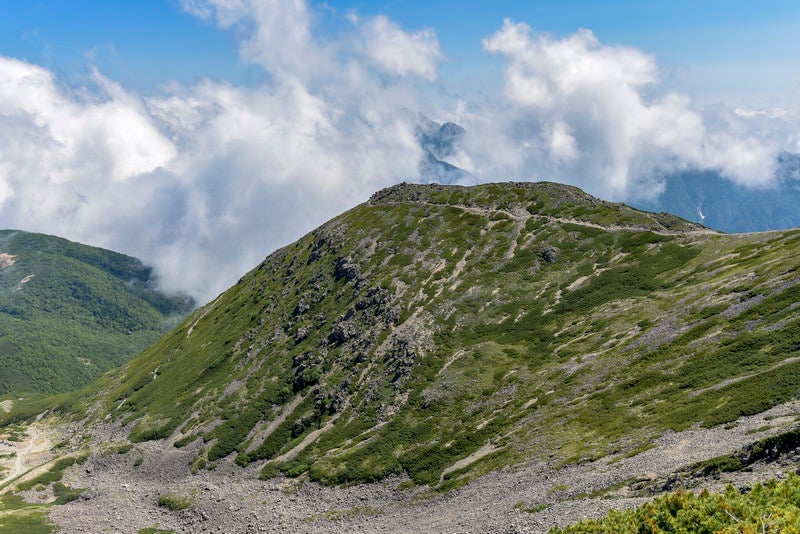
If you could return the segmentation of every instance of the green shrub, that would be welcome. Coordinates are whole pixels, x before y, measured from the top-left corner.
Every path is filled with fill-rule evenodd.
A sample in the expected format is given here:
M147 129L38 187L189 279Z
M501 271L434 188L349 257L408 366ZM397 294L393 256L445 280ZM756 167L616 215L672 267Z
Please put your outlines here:
M194 498L190 496L172 493L167 493L161 495L156 503L160 506L174 511L187 509L193 506L194 502Z
M585 520L568 527L551 529L550 534L622 533L623 534L647 532L652 534L713 532L718 533L795 532L800 521L800 477L792 474L783 482L770 481L762 485L758 484L745 494L729 485L723 494L713 494L704 490L697 494L681 490L660 497L633 510L621 511L612 510L605 518L597 520Z
M56 497L54 504L59 505L63 505L78 499L85 491L85 489L78 488L74 489L60 482L57 482L52 485L54 494Z
M18 484L17 489L21 491L29 490L35 486L41 484L46 486L54 482L58 482L62 479L64 470L69 467L77 463L81 464L87 460L89 455L83 455L79 456L73 456L57 460L51 468L46 472L32 479Z

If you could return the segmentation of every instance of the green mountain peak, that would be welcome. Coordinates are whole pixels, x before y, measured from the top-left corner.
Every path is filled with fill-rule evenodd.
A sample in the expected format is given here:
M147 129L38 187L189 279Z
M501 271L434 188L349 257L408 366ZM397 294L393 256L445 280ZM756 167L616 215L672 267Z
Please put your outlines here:
M551 182L502 182L469 187L433 184L414 184L400 183L377 192L367 201L371 206L403 203L459 206L466 208L500 211L509 210L522 210L532 216L548 216L568 221L573 218L585 223L612 226L624 226L659 231L675 232L702 231L704 227L666 213L651 213L632 208L624 204L604 201L586 193L577 187Z
M94 405L90 413L106 414L129 430L131 441L165 439L194 451L196 469L229 458L244 466L258 461L265 477L281 471L330 483L370 480L405 471L416 484L455 486L496 468L527 461L570 462L642 447L664 430L723 423L792 398L800 385L793 356L800 331L791 303L796 301L798 232L726 236L666 214L653 214L598 200L568 185L511 183L473 187L398 185L377 193L369 200L269 256L229 290L121 369L106 376L73 406Z

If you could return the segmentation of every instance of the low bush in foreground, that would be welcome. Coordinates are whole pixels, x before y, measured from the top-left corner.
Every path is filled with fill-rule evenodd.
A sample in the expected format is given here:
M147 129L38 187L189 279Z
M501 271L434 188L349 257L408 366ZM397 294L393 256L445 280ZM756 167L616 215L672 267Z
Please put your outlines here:
M613 510L604 518L597 520L585 520L571 526L551 529L550 534L623 533L731 533L800 532L800 477L792 474L785 481L779 482L772 480L762 485L758 484L745 494L729 485L723 494L712 494L705 490L697 494L681 490L660 497L633 510L621 511Z

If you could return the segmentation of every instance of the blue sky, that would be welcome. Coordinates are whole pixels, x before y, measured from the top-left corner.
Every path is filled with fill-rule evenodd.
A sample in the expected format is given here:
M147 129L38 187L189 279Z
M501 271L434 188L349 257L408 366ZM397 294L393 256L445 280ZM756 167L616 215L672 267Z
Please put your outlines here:
M90 0L23 1L13 0L0 3L0 53L48 67L66 78L84 76L89 64L96 65L111 77L142 90L151 91L170 79L190 80L197 75L241 79L243 74L238 63L235 42L226 33L183 12L177 2L166 0L142 0L134 2Z
M439 122L454 121L468 132L445 159L466 171L458 183L544 179L574 184L599 197L622 201L658 197L666 175L688 169L714 171L744 188L776 187L775 162L781 151L800 152L800 2L784 0L744 1L519 1L391 0L387 2L287 0L5 0L0 3L0 227L43 232L132 254L155 266L166 288L187 290L203 301L222 291L276 247L292 241L381 188L402 181L428 181L417 136L418 111Z
M528 23L535 31L562 37L582 28L590 28L603 43L633 46L656 57L664 79L702 103L731 102L740 105L796 105L800 87L800 4L794 0L747 1L743 0L658 1L614 0L513 1L397 0L382 2L337 0L315 5L317 27L323 32L335 33L344 24L343 15L352 10L363 16L386 15L407 29L434 28L446 59L441 68L441 82L451 91L458 91L460 83L479 83L488 71L498 72L502 67L482 49L481 41L499 28L505 18ZM0 53L51 68L66 81L84 76L89 65L96 65L107 76L149 94L171 79L189 82L200 77L230 80L241 85L261 82L261 70L239 60L235 41L230 33L184 12L178 0L141 0L134 2L91 0L9 0L0 4Z

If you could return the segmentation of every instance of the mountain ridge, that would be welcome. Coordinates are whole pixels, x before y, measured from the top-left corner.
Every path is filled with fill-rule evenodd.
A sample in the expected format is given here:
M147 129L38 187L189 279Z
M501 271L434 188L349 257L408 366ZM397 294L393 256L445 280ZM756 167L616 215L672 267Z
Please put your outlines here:
M610 464L634 465L636 474L646 473L663 447L681 450L672 436L700 435L690 458L698 462L792 426L791 403L800 388L800 320L795 309L800 287L800 230L740 235L722 234L668 214L646 212L595 198L569 185L525 182L468 187L400 184L383 190L295 242L270 254L235 284L125 366L107 373L82 392L47 403L18 403L0 420L22 422L43 412L68 431L67 454L92 449L92 474L105 468L104 451L120 450L128 470L138 462L155 467L179 458L174 472L213 479L215 470L272 480L295 480L333 485L391 481L415 491L447 492L490 484L509 469L531 483L537 469L552 476L564 467L599 481ZM726 426L749 421L732 441ZM673 456L656 471L680 467ZM531 510L550 499L529 498Z
M551 209L539 214L527 213L522 216L534 216L549 217L552 221L570 224L582 224L599 228L639 230L668 233L718 233L717 231L666 212L648 212L622 203L606 201L588 194L575 186L546 181L532 182L518 182L511 181L481 184L486 188L495 190L507 187L518 189L522 191L557 191L562 200L554 203ZM488 205L482 205L476 198L464 205L441 200L437 202L432 199L433 193L447 191L467 191L477 186L443 185L434 183L426 184L411 184L403 182L383 189L373 194L367 202L371 205L387 205L407 202L437 206L450 206L462 208L482 208L486 210L503 211L503 208L514 202L520 202L519 198L503 198ZM603 225L592 221L592 217L574 218L558 217L558 208L563 203L605 207L617 210L624 208L643 215L637 224L609 224Z
M659 212L664 211L694 222L728 233L741 233L767 231L800 227L800 216L795 208L800 202L800 154L784 151L776 156L774 175L770 183L755 187L734 182L715 169L702 170L690 169L664 173L653 183L654 187L664 189L654 197L633 195L624 201L629 205L643 210ZM421 115L417 119L416 131L418 144L423 151L419 166L420 177L425 181L445 184L478 183L477 177L452 163L459 150L459 145L468 132L455 123L440 124Z
M800 155L784 152L778 156L777 167L773 183L768 186L757 188L738 185L714 171L685 171L666 175L662 181L664 190L656 199L636 201L635 205L643 209L662 210L732 233L775 230L799 227L800 221L795 208L800 200Z
M533 351L558 349L552 334L572 327L558 318L552 327L536 326L560 315L618 300L643 298L659 286L651 280L697 256L692 240L711 238L734 240L665 214L651 214L595 199L575 188L548 184L493 184L471 188L402 185L379 192L368 203L333 220L300 241L271 255L227 294L203 308L192 322L165 338L174 340L161 353L174 353L198 335L204 336L200 344L219 349L197 349L198 378L186 400L174 397L161 407L157 376L168 375L168 363L187 373L171 359L164 362L153 348L131 366L152 357L154 362L135 372L130 366L111 403L121 421L138 421L131 434L132 441L168 437L181 427L180 444L205 436L211 446L197 458L200 464L216 461L234 452L240 465L275 457L274 465L292 465L314 440L335 428L343 410L369 410L374 425L405 408L403 383L410 380L436 381L439 372L449 373L469 345L457 340L452 350L431 360L431 354L454 342L444 332L457 327L436 327L437 314L427 306L449 307L460 300L472 314L489 314L489 309L458 289L471 260L471 241L484 242L493 252L494 268L510 275L521 260L546 278L549 268L557 278L566 260L566 244L577 246L602 237L608 250L603 256L606 267L598 268L594 259L601 252L592 245L572 259L568 277L555 286L542 280L532 285L546 298L534 303L523 293L504 303L483 288L481 299L518 314L517 322L530 325L512 334L496 331L507 311L476 328L509 339L511 355L520 342ZM410 222L434 217L451 220L441 231L460 226L465 235L453 239L463 248L455 252L434 248ZM377 221L369 217L395 210L405 214L404 245L380 252L380 238L369 235ZM234 381L239 389L211 377L220 369L240 371L261 361L279 365L271 375L288 377L270 385ZM198 411L198 391L216 391L217 416L201 424L178 414ZM454 420L450 423L463 428L464 449L446 451L451 463L478 450L496 428L475 435ZM430 469L418 466L418 483L438 481L447 461ZM336 468L321 455L317 461L326 466L311 474L324 480L337 481ZM420 384L417 393L422 411L440 394ZM371 467L364 463L353 475L368 478L398 466ZM520 209L522 201L535 212L515 221L502 212L504 208ZM481 195L491 198L490 210L480 213L457 207L482 202ZM294 409L274 413L283 422L269 432L270 407L285 405ZM211 330L198 333L211 320L223 331L237 334L220 341ZM513 238L505 246L486 238L500 227ZM362 417L347 412L353 432L369 431ZM436 372L425 378L410 375L436 360ZM363 387L384 400L376 407L361 396ZM494 342L481 333L474 341L495 353ZM267 297L260 313L232 313L236 309L260 309L251 305ZM240 416L225 416L226 408L235 406L248 407ZM676 336L689 328L666 325ZM183 387L177 376L169 379L178 392ZM394 274L381 280L378 265ZM645 326L623 328L630 337ZM669 256L654 256L653 247L667 251ZM308 281L292 282L302 270ZM360 252L344 246L343 241L357 244ZM361 237L354 241L347 233L356 230ZM526 336L541 338L530 346ZM625 257L640 255L632 264ZM494 365L491 359L477 365ZM264 332L264 323L275 324ZM478 258L477 265L490 265Z

